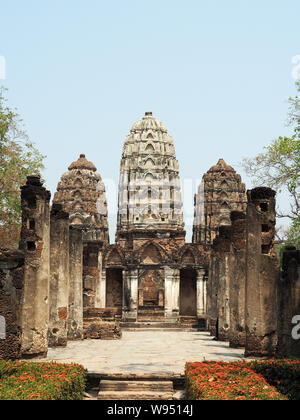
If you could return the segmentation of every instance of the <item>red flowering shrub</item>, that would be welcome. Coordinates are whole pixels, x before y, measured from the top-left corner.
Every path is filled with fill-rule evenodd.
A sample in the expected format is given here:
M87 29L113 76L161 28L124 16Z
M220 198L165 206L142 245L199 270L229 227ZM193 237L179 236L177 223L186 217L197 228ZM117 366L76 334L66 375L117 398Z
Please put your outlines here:
M280 392L284 395L288 396L289 400L300 400L300 360L271 360L267 361L256 361L248 363L247 364L251 369L257 373L262 375L266 379L268 383L276 388Z
M202 363L187 363L186 369L187 398L191 400L287 400L287 398L278 392L274 386L269 385L262 375L257 373L249 366L245 363L204 362Z
M82 400L84 395L85 385L85 372L83 367L79 365L71 364L41 363L13 362L0 361L0 400Z

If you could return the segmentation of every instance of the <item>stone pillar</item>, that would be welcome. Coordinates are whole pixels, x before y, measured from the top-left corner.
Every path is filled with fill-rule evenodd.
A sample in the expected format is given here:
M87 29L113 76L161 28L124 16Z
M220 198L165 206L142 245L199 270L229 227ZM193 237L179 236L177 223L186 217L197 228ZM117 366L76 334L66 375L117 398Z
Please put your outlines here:
M95 308L99 309L101 308L105 308L105 303L103 307L102 305L101 286L102 277L103 265L103 255L102 251L99 251L98 256L98 277L96 282L95 295Z
M275 191L268 188L257 188L248 192L248 201L246 221L246 294L245 301L246 335L246 348L245 355L252 357L274 356L275 351L278 339L277 334L277 317L278 305L277 292L279 277L279 267L274 247L276 215L275 210Z
M165 317L168 321L172 321L176 322L179 318L179 305L180 283L180 270L168 267L166 267L165 270Z
M198 319L205 319L206 317L206 292L207 294L206 287L206 270L204 269L198 269L197 272L197 315Z
M102 267L101 275L100 279L99 292L99 300L100 308L106 308L106 269Z
M99 267L99 258L100 250L102 243L94 241L95 242L90 242L84 243L83 250L83 303L84 309L95 308L99 308L99 280L100 276Z
M0 359L11 360L19 359L21 356L21 340L22 336L20 319L23 294L24 280L24 256L22 252L18 251L0 251Z
M232 247L229 266L230 274L230 292L229 296L230 302L230 325L229 340L231 348L244 348L246 339L245 326L245 291L246 269L246 233L245 214L241 212L231 212L232 232Z
M230 274L229 270L230 262L230 247L223 255L219 262L219 277L218 298L217 302L218 308L218 339L221 341L229 341L230 321L230 304L229 300L230 280Z
M211 336L216 337L217 335L217 320L218 316L217 309L218 284L218 266L219 260L216 253L215 247L213 245L212 249L210 259L208 280L207 283L207 300L206 304L207 324L208 331L210 332Z
M70 226L69 247L70 280L69 299L69 309L68 332L68 340L79 340L83 339L83 251L82 230L80 227Z
M21 188L22 220L22 228L21 233L20 248L25 254L24 289L21 318L22 338L21 355L25 358L29 358L43 356L47 356L48 346L49 310L50 268L50 212L49 208L50 192L45 189L42 184L39 176L28 176L26 185Z
M280 283L279 304L279 339L277 356L283 358L300 358L300 251L295 248L287 248L283 254L283 269Z
M139 297L138 284L138 269L130 269L123 272L123 285L124 283L123 296L124 302L123 317L124 321L132 322L136 322L138 313L139 299L143 299L142 293Z
M49 334L49 347L67 346L67 332L69 296L69 214L63 211L62 205L58 204L54 204L52 208L50 220L50 311Z

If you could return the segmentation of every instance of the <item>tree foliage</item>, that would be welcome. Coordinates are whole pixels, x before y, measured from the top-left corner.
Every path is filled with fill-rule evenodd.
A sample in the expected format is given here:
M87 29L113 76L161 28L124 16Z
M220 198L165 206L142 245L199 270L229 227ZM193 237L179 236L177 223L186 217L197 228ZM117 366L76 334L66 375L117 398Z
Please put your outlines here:
M250 175L258 186L265 185L280 191L285 187L290 195L290 212L282 213L279 209L277 214L279 218L289 218L291 222L290 228L287 234L287 240L300 247L300 100L298 96L289 99L290 106L289 119L289 124L293 126L294 131L292 137L280 137L272 142L269 147L265 147L265 151L252 159L244 159L243 165L248 175ZM296 84L298 92L300 92L300 82Z
M39 173L44 168L43 161L44 157L39 152L30 141L26 133L22 127L22 121L17 113L8 106L5 96L6 89L0 87L0 247L5 248L11 248L15 246L18 241L21 218L20 187L25 184L27 176L34 173Z

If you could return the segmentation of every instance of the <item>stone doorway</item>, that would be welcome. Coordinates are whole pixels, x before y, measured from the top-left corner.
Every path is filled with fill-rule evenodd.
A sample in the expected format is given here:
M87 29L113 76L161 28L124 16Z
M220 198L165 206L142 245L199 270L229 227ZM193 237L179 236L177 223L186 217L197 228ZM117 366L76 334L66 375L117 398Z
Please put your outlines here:
M123 273L122 269L107 269L106 276L106 308L116 308L120 309L120 313L122 312L123 296Z
M160 270L153 270L149 269L142 272L139 279L138 302L138 321L159 321L164 319L164 279L162 273L160 273Z
M197 276L196 270L192 269L184 269L180 271L180 316L184 316L195 317L197 316L197 286L196 282Z

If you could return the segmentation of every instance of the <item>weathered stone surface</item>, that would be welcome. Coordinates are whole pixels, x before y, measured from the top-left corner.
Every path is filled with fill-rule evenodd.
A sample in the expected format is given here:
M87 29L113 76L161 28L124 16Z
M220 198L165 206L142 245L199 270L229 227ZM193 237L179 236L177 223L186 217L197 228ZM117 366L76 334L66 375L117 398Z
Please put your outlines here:
M217 236L219 227L224 225L229 227L231 223L230 217L231 211L236 211L245 212L247 203L245 184L242 183L241 178L231 166L227 165L223 159L220 159L216 166L212 167L204 176L195 199L195 213L193 233L193 243L208 244L212 245L214 240Z
M245 347L246 334L245 331L245 292L246 270L246 231L245 214L240 212L232 212L231 215L232 226L231 233L231 252L229 264L230 289L229 294L230 320L230 328L229 335L230 347L235 348L241 348Z
M46 354L48 349L49 307L50 277L50 211L49 206L50 196L50 192L43 187L39 176L31 176L27 178L27 184L21 188L22 216L22 226L20 242L20 249L25 253L24 282L24 288L22 300L22 313L21 317L22 343L21 351L23 357L32 357Z
M51 211L50 224L50 310L49 333L49 346L67 346L67 328L69 297L69 214L63 211L62 205L58 204L54 204Z
M16 251L14 252L0 250L0 336L0 359L13 360L20 358L21 354L21 308L24 283L23 285L24 273L24 253Z
M112 323L107 323L101 322L97 321L99 322L86 322L84 326L84 337L85 339L104 340L118 340L122 338L122 333L120 328L119 325Z
M78 340L83 339L83 243L82 230L81 226L70 226L69 233L69 303L68 334L68 340Z
M276 221L275 204L275 192L268 188L257 188L248 192L248 201L246 221L247 228L246 267L246 302L245 306L246 310L245 316L246 320L246 356L272 356L275 354L278 338L278 294L279 266L274 248L275 226Z
M173 386L173 382L151 381L109 381L103 380L100 384L100 391L98 395L98 400L169 400L173 399L173 395L174 391Z
M279 286L279 298L278 327L279 339L277 355L280 357L293 357L300 358L300 339L293 336L293 330L296 326L296 322L299 322L299 318L293 323L294 317L300 317L300 251L295 249L287 249L283 255L283 270ZM299 334L300 330L297 328L297 335Z
M93 241L101 241L105 243L109 242L108 224L107 217L107 204L106 200L105 187L100 176L96 171L96 167L92 163L87 161L86 157L82 154L77 161L71 164L68 171L63 175L58 185L56 193L53 200L53 204L62 204L63 210L70 215L70 225L79 225L83 227L84 242Z

